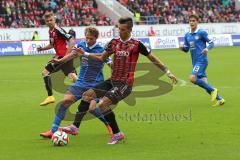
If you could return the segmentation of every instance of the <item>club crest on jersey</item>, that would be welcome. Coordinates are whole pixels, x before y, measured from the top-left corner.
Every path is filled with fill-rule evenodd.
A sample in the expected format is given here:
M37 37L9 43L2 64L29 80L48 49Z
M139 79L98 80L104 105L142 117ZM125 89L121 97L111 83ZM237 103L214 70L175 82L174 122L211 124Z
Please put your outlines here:
M117 43L116 48L120 48L120 44L118 44Z
M129 52L127 51L117 51L116 54L118 56L122 56L120 57L125 56L125 57L129 56Z
M133 44L131 44L129 45L130 49L133 49L135 45Z
M197 36L196 34L195 39L198 40L199 38L198 34Z
M195 45L194 41L190 41L189 44L190 44L190 48L194 48L195 46Z

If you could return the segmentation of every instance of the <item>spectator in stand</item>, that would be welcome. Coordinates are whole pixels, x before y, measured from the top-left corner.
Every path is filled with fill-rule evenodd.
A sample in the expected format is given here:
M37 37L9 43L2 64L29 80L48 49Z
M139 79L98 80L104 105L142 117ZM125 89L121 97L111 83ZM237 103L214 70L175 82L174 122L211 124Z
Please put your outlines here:
M42 17L47 8L50 7L54 10L56 17L56 22L64 26L77 26L100 25L111 25L115 23L106 16L98 11L96 0L47 0L30 0L26 1L20 0L21 1L13 0L0 0L0 28L7 28L12 27L16 28L29 27L40 27L45 24ZM126 6L130 11L134 12L136 24L171 24L188 23L188 15L194 13L198 14L200 18L199 21L203 23L240 22L240 10L235 9L235 0L220 0L216 1L210 0L143 0L119 0L119 2Z
M151 26L148 32L148 36L156 36L156 32L154 30L152 26Z
M136 15L136 13L141 15L140 24L159 24L157 23L164 24L171 24L188 23L187 19L189 14L198 14L200 18L200 22L205 23L238 22L240 22L240 15L239 10L235 9L235 0L219 0L217 1L209 0L155 0L117 0L121 3L127 7L131 11ZM137 25L140 21L136 21Z
M39 40L39 36L37 31L34 31L34 33L32 39L33 40Z

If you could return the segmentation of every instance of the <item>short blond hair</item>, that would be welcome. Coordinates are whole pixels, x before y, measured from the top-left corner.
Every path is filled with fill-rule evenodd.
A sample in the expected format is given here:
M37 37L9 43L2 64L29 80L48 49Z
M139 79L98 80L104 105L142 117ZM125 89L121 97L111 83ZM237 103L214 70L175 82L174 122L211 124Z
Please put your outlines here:
M98 38L99 34L99 32L97 28L93 27L87 27L85 30L85 36L88 32L89 33L95 37Z
M191 18L195 18L198 22L199 20L199 16L196 14L190 14L189 16L189 20Z

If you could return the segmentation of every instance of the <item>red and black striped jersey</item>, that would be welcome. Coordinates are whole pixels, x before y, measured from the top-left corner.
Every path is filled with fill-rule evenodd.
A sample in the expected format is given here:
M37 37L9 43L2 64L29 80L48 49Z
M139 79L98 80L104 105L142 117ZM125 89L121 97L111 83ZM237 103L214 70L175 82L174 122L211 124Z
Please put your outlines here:
M65 56L65 55L67 51L67 41L71 39L72 36L65 31L65 30L60 27L58 27L57 25L53 28L55 29L49 30L50 44L52 44L53 45L56 52L57 57L58 56L62 56L61 57Z
M134 81L134 75L136 64L138 59L139 53L145 55L145 56L149 55L151 51L140 41L132 38L124 42L119 38L117 39L113 39L106 45L105 50L109 55L109 56L113 54L114 54L113 59L113 69L112 74L110 79L116 81L121 81L129 85L130 86L132 86Z

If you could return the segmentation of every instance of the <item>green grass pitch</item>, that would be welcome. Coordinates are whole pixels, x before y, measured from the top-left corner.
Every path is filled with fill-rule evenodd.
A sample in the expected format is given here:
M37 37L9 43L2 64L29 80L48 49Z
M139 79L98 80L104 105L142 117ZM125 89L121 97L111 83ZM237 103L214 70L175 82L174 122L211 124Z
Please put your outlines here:
M172 91L167 94L158 97L142 98L138 98L135 106L129 106L122 101L115 110L116 116L120 127L127 137L125 143L112 146L106 144L109 137L103 124L99 120L84 121L80 129L80 134L75 137L70 135L70 141L67 147L53 147L50 140L45 140L38 136L41 131L47 131L51 126L54 115L54 104L44 107L38 105L45 98L46 94L41 76L41 72L46 62L50 59L50 55L32 56L0 57L0 103L0 160L64 160L68 159L77 160L144 160L148 159L153 160L158 160L162 159L171 160L233 160L240 159L240 109L238 100L240 96L240 78L239 73L240 65L239 61L240 57L239 47L219 47L212 50L209 54L208 79L211 84L219 89L220 93L226 100L226 104L221 107L212 107L209 96L202 89L189 83L188 76L191 71L190 55L176 50L155 50L154 53L163 60L177 77L182 80ZM149 118L151 114L156 114L160 113L170 117L154 120ZM58 102L62 99L63 94L54 92ZM141 57L139 62L149 62L146 58ZM73 113L76 109L76 104L70 109ZM133 116L137 115L143 116L138 119ZM179 120L172 116L180 116ZM63 125L71 123L64 121ZM165 75L163 79L168 81ZM148 89L148 87L144 87L140 89Z

